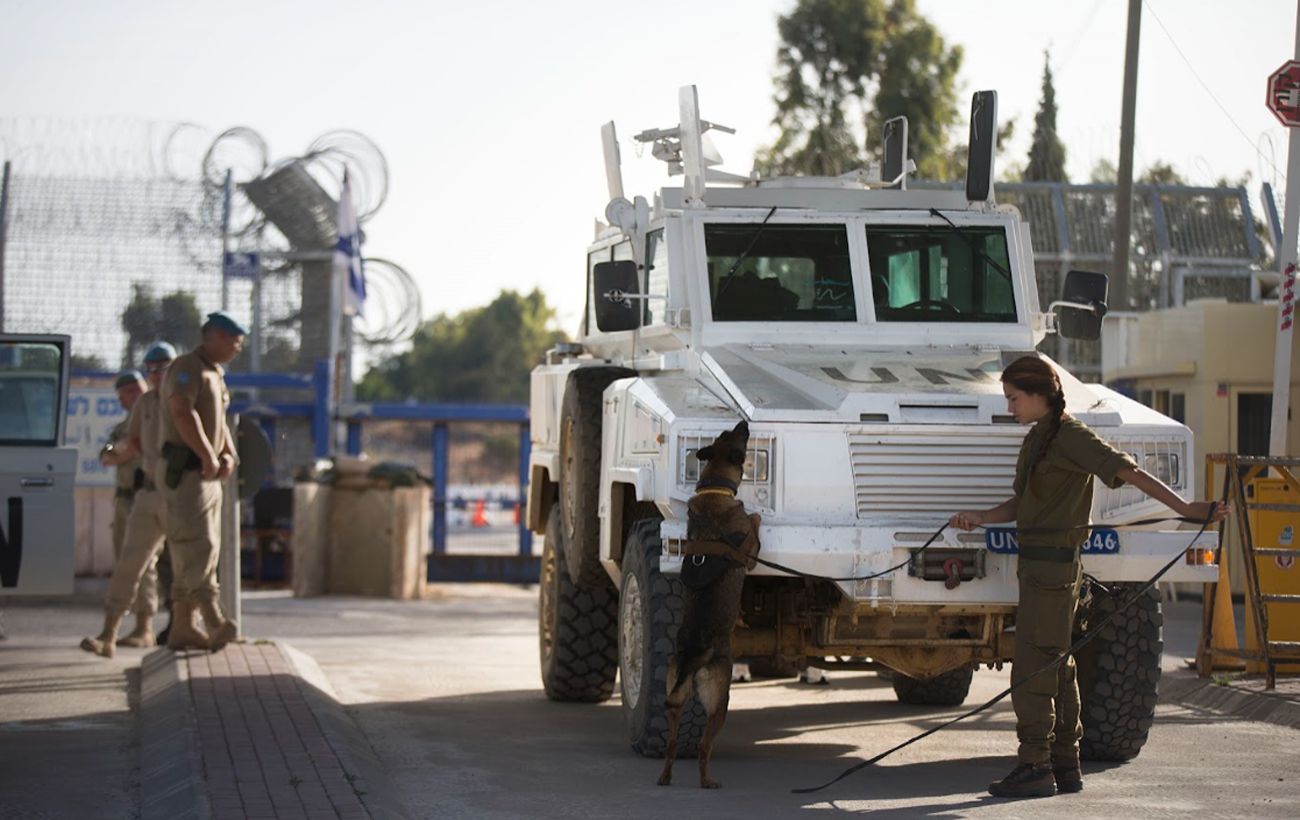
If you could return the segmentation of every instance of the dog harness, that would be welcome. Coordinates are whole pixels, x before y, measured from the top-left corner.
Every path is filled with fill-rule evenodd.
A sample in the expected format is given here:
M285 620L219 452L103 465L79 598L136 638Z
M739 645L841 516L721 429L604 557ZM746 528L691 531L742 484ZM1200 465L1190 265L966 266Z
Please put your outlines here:
M682 582L690 589L701 589L714 584L727 570L739 566L751 571L756 565L755 557L760 549L757 534L745 516L746 529L736 531L723 531L714 520L698 514L694 509L688 509L688 532L694 535L684 542L683 552ZM734 497L737 485L724 479L714 479L697 484L697 495L723 494Z

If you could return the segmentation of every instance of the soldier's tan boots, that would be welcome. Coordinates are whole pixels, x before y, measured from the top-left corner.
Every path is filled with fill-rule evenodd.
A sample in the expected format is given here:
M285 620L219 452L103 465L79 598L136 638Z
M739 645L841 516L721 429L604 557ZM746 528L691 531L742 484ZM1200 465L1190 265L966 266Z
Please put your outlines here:
M194 621L195 607L192 602L178 600L173 602L173 608L171 628L167 642L167 648L174 650L186 650L190 649L207 650L209 646L208 636L195 627Z
M117 641L118 645L139 648L149 648L156 645L152 625L152 613L140 612L136 614L136 626L130 634Z
M215 597L201 599L197 605L202 615L209 634L210 650L214 652L221 650L228 643L236 638L238 634L238 629L234 622L225 619Z
M117 636L117 632L124 613L106 611L103 629L100 635L94 638L85 638L81 641L80 648L86 651L107 658L113 658Z

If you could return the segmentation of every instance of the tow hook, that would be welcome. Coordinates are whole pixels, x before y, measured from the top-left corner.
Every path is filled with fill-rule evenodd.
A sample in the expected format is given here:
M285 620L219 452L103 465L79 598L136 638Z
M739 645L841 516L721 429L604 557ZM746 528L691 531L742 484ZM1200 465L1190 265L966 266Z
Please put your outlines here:
M951 557L944 561L943 566L943 570L945 574L945 586L948 590L952 590L958 587L961 583L961 574L963 567L963 561L957 557Z

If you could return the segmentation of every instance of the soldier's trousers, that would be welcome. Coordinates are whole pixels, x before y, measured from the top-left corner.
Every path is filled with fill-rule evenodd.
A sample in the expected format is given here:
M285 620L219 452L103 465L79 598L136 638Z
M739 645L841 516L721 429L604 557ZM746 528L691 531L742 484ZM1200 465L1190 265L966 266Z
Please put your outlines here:
M223 493L222 482L217 480L202 480L198 470L187 470L175 489L163 487L166 510L166 537L171 556L174 578L171 595L174 601L198 601L215 599L219 590L216 573L220 546L220 517Z
M114 500L114 514L112 524L112 541L114 561L113 575L117 573L117 566L122 559L130 513L133 506L133 499L139 496L138 492L131 496L116 494ZM142 590L121 609L144 614L153 614L157 608L156 593L145 594ZM141 585L156 589L157 577L152 561L146 568L144 574L145 583Z
M114 565L105 601L106 609L120 614L129 611L151 615L157 611L157 580L155 566L157 556L164 543L164 517L162 497L157 490L140 489L136 494L125 523L121 550Z
M1081 579L1081 565L1077 559L1067 562L1022 559L1018 560L1019 600L1016 624L1012 678L1013 684L1043 668L1068 649ZM1078 762L1078 741L1082 733L1075 660L1070 656L1053 671L1044 673L1012 693L1019 743L1018 757L1021 762L1038 764L1052 761L1061 764Z

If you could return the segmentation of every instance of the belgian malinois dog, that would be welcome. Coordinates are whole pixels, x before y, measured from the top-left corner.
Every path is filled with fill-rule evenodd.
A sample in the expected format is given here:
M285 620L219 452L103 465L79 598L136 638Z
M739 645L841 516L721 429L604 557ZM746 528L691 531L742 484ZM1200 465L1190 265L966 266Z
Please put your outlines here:
M717 789L721 784L709 777L708 770L712 746L727 716L733 664L731 637L740 613L742 588L747 569L752 569L759 548L758 531L761 519L758 514L746 514L743 504L734 497L742 477L749 436L748 422L742 421L695 455L703 464L695 495L689 500L687 542L683 552L682 582L685 588L683 618L668 671L667 719L669 732L663 771L657 783L669 786L677 747L678 727L682 709L696 693L709 719L699 748L700 787Z

